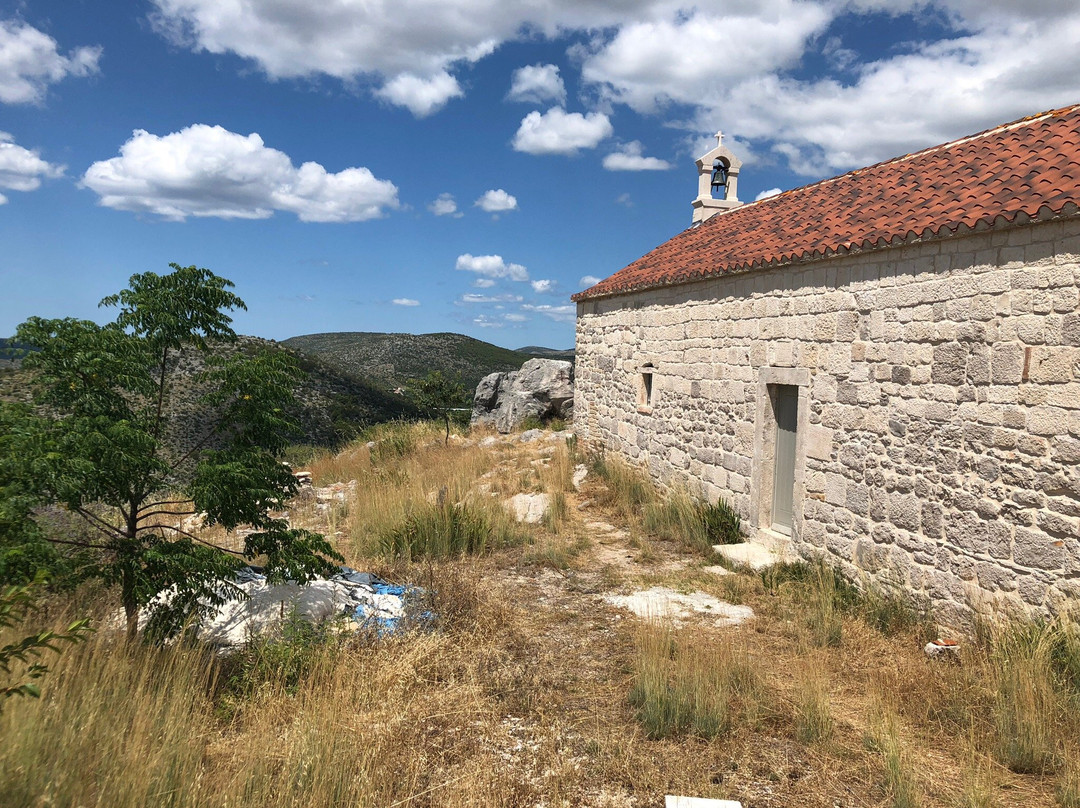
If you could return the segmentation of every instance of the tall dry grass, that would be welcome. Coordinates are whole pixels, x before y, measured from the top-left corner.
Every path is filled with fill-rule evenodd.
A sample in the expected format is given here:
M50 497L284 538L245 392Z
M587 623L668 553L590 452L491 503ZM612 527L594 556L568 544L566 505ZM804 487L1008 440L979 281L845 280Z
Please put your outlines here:
M1054 771L1063 761L1063 731L1067 731L1080 694L1075 676L1080 667L1080 648L1073 624L1062 619L1047 623L1009 624L994 630L988 665L995 697L993 713L996 732L996 751L1001 762L1017 773L1044 773Z
M922 795L916 777L916 772L903 739L899 717L891 710L878 703L873 708L865 744L880 755L883 771L884 784L889 806L893 808L919 808L923 803Z
M369 434L374 445L358 444L333 457L314 462L310 469L318 484L331 480L355 481L340 509L339 524L350 559L357 560L389 556L409 559L430 556L441 558L472 552L483 552L523 542L526 536L502 504L503 496L518 492L528 481L520 474L508 468L492 474L490 453L476 446L443 445L436 428L423 422L383 425Z
M794 709L794 727L796 739L805 744L817 743L828 740L833 735L834 723L831 707L828 672L819 657L814 657L805 661L797 673L795 684Z
M713 738L727 733L740 724L752 724L758 720L767 705L768 693L745 648L729 638L683 635L666 624L649 619L638 628L634 683L629 698L647 738L656 739L688 733L706 738Z
M259 805L273 808L356 805L517 805L516 787L494 748L480 741L486 734L497 735L500 707L486 687L485 669L491 658L493 641L510 621L505 606L470 584L467 566L436 569L437 605L443 616L442 630L367 644L345 644L312 649L312 658L300 674L275 668L231 702L230 668L208 654L190 649L123 645L106 631L60 656L39 700L9 702L0 717L0 804L8 808L55 805L119 808Z
M613 507L625 521L658 538L676 542L691 552L712 555L712 547L717 544L728 544L742 541L740 517L723 498L715 503L709 503L681 487L663 493L655 487L644 471L631 465L617 457L598 455L591 460L592 470L605 481L606 487L603 498L608 505Z

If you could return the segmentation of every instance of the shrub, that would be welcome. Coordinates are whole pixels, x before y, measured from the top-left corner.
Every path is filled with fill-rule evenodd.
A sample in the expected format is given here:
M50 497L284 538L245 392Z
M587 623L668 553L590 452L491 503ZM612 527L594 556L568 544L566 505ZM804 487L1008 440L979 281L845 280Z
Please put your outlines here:
M709 544L730 544L741 543L744 539L741 529L741 518L738 513L725 499L721 498L715 503L701 506L701 516Z
M293 608L287 615L278 632L261 635L250 640L246 646L227 660L225 681L226 703L230 697L248 698L261 687L267 686L294 694L302 682L337 643L337 635L333 632L331 622L314 623L305 619Z

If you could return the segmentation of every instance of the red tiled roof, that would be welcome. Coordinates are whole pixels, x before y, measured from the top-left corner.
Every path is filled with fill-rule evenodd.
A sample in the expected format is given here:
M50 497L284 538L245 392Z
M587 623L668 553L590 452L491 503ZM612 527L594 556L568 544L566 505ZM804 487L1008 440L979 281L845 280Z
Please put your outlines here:
M719 214L679 234L620 271L572 298L576 301L693 281L726 273L848 251L874 249L914 237L938 236L983 223L989 226L1003 216L1006 223L1076 212L1080 201L1080 104L1030 117L971 136L796 189Z

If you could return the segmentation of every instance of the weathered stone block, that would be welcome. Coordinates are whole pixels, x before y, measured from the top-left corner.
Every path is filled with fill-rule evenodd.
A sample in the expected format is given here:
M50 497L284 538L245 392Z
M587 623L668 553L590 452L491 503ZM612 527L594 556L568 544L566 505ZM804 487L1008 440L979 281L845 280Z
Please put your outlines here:
M1040 531L1017 527L1014 534L1013 559L1019 565L1030 568L1050 570L1059 569L1063 566L1065 558L1063 541L1053 539Z

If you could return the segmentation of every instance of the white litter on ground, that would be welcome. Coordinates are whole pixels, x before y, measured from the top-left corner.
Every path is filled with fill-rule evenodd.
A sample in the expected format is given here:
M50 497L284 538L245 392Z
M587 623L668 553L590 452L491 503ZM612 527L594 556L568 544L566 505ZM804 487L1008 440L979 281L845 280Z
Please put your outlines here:
M742 808L741 802L732 800L688 797L682 796L665 795L665 808Z
M390 584L372 575L345 568L330 579L318 578L302 585L293 583L271 584L257 568L247 567L238 572L235 584L247 595L245 599L225 602L195 628L197 638L226 652L262 635L275 630L286 620L295 617L314 623L337 618L343 619L343 627L352 630L369 627L381 634L395 631L403 617L406 624L421 623L431 618L429 614L410 614L407 607L416 601L411 593L422 594L422 590ZM145 609L140 618L140 630L146 627L150 610ZM122 613L118 613L117 625L122 624ZM164 592L159 598L168 599Z
M641 617L671 620L677 622L696 614L715 616L714 625L721 626L729 626L738 625L754 616L753 610L747 606L730 604L700 591L686 594L664 587L657 586L650 589L633 593L629 595L605 595L604 600L611 604L628 610Z

